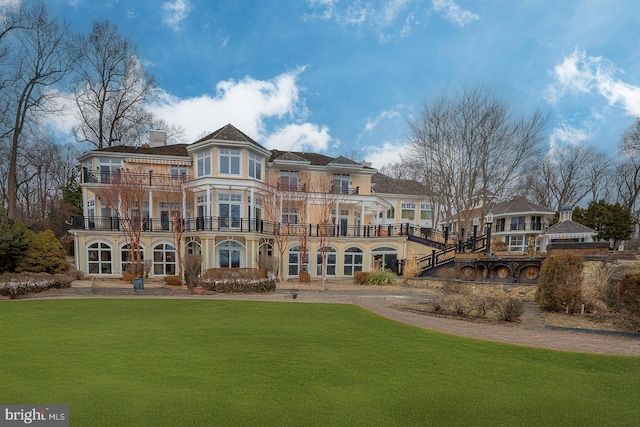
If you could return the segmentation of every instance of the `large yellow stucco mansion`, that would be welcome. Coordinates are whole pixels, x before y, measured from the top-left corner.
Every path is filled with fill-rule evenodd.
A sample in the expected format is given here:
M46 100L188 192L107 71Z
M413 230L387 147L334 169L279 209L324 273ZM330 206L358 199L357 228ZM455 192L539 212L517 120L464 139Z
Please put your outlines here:
M320 244L325 245L327 275L332 276L351 276L357 271L370 271L378 268L395 269L399 260L431 253L431 248L409 240L406 234L426 234L432 231L432 212L426 188L415 181L393 179L382 175L365 163L358 163L342 157L333 158L322 154L268 150L232 125L228 125L191 144L167 145L163 132L151 132L149 144L139 147L119 146L90 151L80 158L82 169L83 215L73 218L72 232L75 237L77 268L91 277L120 277L131 261L125 222L128 218L138 227L141 256L149 265L151 278L178 274L176 248L179 244L180 254L200 254L203 269L218 267L257 267L262 256L278 257L282 251L285 277L297 276L302 268L307 268L312 277L321 276ZM301 234L308 249L308 261L301 259ZM179 225L181 233L173 233ZM279 241L275 237L287 233Z

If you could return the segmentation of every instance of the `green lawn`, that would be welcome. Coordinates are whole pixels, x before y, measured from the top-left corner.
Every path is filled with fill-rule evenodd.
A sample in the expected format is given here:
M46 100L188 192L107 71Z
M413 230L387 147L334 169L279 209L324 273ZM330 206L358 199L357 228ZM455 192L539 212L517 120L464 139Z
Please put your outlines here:
M197 300L97 299L83 300L13 301L0 302L0 404L70 404L71 426L147 425L152 426L223 425L547 425L637 425L640 419L640 358L587 355L522 348L449 336L399 324L353 306L338 305Z

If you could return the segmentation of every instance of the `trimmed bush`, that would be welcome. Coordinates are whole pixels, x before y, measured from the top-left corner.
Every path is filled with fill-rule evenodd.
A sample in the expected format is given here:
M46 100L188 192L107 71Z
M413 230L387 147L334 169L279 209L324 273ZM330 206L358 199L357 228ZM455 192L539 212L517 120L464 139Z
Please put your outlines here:
M231 279L242 280L255 280L262 279L267 277L266 270L253 268L213 268L208 270L202 275L202 279L211 281Z
M201 272L201 256L194 254L188 254L184 256L183 264L186 283L189 289L191 289L198 285L199 279Z
M376 272L369 273L368 278L369 283L373 285L396 285L396 276L394 273L385 271L380 271Z
M60 288L69 287L73 279L67 275L61 274L57 274L53 275L45 273L31 273L15 274L7 273L0 276L0 295L7 296L14 298L19 295L41 292L51 288Z
M227 279L215 280L205 279L201 281L200 286L204 289L210 291L222 293L264 293L276 291L276 283L275 278L262 278L260 279L254 279L250 280L246 279Z
M566 311L572 314L581 310L581 294L583 263L583 258L571 255L550 256L542 262L540 273L539 284L536 294L536 298L541 308L551 311L557 312Z
M369 274L368 272L360 271L356 271L354 274L354 284L363 285L367 285L369 282Z

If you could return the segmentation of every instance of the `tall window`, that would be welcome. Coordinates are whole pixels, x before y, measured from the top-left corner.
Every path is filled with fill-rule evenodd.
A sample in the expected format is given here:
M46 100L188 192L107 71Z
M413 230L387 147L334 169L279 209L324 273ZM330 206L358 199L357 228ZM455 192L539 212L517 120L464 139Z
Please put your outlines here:
M279 190L286 191L298 191L299 175L297 171L289 171L283 170L279 172Z
M387 217L388 219L392 219L395 218L395 209L396 208L392 207L388 210L387 211Z
M100 182L105 183L111 182L111 178L119 173L122 166L120 159L100 158L99 161Z
M253 154L249 154L249 177L259 180L263 179L262 178L262 159L258 156Z
M525 230L526 218L525 216L518 216L516 217L511 217L511 226L510 230L512 231L517 230Z
M337 259L336 250L330 247L325 247L326 269L326 274L329 276L336 276L336 263ZM317 253L317 275L320 276L322 275L322 256L320 250Z
M401 218L404 219L408 219L413 220L415 216L415 208L416 206L414 202L403 202L401 205Z
M222 242L218 246L217 252L218 258L218 268L239 268L241 265L242 246L239 242L232 240L227 240Z
M129 249L129 245L127 244L121 247L121 272L130 271L132 261L131 256L132 255ZM140 252L140 260L144 263L144 250L141 246L139 250ZM134 261L137 255L133 252Z
M197 177L211 176L211 151L205 151L197 153L196 157L197 161L196 167L197 171Z
M348 194L349 190L350 179L350 175L346 174L332 174L332 193L343 194Z
M503 232L505 231L506 223L506 219L504 218L499 218L501 219L497 219L495 223L495 231L498 232Z
M221 149L219 157L219 173L223 175L240 175L240 150L235 150Z
M241 217L241 213L242 195L238 194L230 194L220 193L218 197L218 203L220 226L223 227L231 227L236 228L240 227Z
M108 244L101 242L97 242L88 246L88 270L89 274L112 274L112 253L111 248Z
M531 219L530 229L533 230L542 230L542 217L540 216L532 216Z
M163 243L154 247L153 252L153 263L154 275L176 275L176 255L175 248L169 244Z
M293 207L283 207L282 214L282 223L287 224L297 224L298 222L298 212L297 208Z
M363 270L363 251L356 247L352 247L345 250L344 259L344 275L351 276L356 272Z
M288 276L294 276L299 275L302 266L301 261L300 246L296 246L289 249L288 260Z

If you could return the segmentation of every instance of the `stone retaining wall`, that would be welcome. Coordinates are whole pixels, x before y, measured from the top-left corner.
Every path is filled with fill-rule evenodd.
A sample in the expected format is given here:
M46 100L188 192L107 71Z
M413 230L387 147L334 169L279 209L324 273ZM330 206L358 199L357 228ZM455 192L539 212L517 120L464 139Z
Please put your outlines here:
M521 299L524 301L533 301L538 286L534 284L518 284L496 283L474 282L466 282L451 280L432 278L412 278L407 280L405 286L409 287L434 290L435 291L465 294L495 298L501 298L513 296Z

